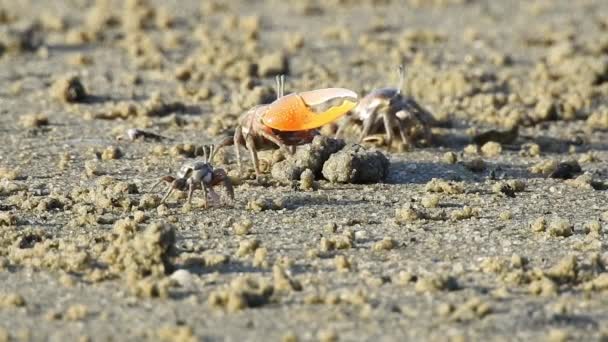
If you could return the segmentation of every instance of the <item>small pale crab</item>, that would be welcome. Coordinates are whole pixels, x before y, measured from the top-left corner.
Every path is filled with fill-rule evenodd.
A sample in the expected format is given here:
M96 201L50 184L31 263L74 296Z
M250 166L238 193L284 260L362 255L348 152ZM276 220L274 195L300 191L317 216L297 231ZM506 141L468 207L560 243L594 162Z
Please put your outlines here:
M358 95L352 90L341 88L327 88L284 95L284 77L282 75L276 77L276 85L277 99L269 104L255 106L243 114L240 118L232 141L223 145L234 144L238 167L242 171L239 147L243 144L249 150L257 179L261 176L257 151L264 148L277 146L289 156L295 152L296 146L302 145L312 142L313 138L319 134L318 128L336 120L356 106Z
M207 209L208 205L207 197L209 192L210 197L214 200L218 199L219 195L213 190L213 187L221 183L224 187L232 202L234 199L234 192L232 183L225 170L219 168L215 169L211 164L217 148L213 145L203 147L204 156L203 160L188 161L182 165L177 174L177 178L172 176L166 176L162 177L152 186L151 191L155 189L160 183L164 182L168 183L167 190L160 203L164 203L173 192L174 190L183 191L188 191L187 204L191 203L194 190L199 189L203 190L203 207Z
M422 144L430 144L432 136L430 128L436 123L432 114L421 106L412 98L404 95L401 90L404 82L404 67L399 66L399 86L395 88L391 87L376 89L364 97L353 110L351 115L346 116L338 125L336 137L342 136L346 127L350 124L363 124L359 138L359 142L372 142L391 147L395 134L399 135L403 146L410 146L415 142Z

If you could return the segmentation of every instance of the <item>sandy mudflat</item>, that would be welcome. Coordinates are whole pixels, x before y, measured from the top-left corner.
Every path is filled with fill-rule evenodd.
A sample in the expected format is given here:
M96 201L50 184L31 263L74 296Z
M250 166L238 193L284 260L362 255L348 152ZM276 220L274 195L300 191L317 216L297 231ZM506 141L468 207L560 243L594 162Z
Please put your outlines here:
M0 0L0 340L29 340L304 341L503 340L598 341L608 339L608 256L605 252L608 180L608 1L360 0L297 1L176 1ZM239 177L232 148L221 150L213 164L226 170L235 184L236 202L205 209L198 191L191 205L184 205L186 195L178 192L159 206L165 188L149 189L161 176L174 175L185 161L201 158L201 147L233 131L238 116L253 106L274 99L274 75L286 74L286 92L343 86L363 95L376 88L398 85L397 66L403 62L406 70L403 91L431 111L436 120L431 144L403 149L367 146L384 152L390 159L389 175L384 182L369 184L334 184L319 178L311 189L273 179L268 169L277 156L262 152L265 181L255 182L251 166ZM169 137L161 141L116 139L132 127ZM492 135L493 144L473 145L473 136L494 129L503 132L518 126L516 136ZM360 127L349 128L346 140L353 142Z

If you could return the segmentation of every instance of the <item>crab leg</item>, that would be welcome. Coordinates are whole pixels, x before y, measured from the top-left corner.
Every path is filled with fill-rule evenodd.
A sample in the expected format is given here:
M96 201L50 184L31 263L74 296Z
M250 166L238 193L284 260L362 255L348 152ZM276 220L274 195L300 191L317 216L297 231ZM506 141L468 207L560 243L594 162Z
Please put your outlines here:
M150 189L150 191L152 191L160 184L164 181L164 177L158 180L158 181L154 183Z
M164 181L164 182L171 183L175 181L175 178L171 176L163 176L165 177L161 177L156 183L154 183L150 189L150 191L152 191L160 184Z
M264 138L270 141L276 145L282 150L287 153L291 155L293 154L291 150L287 148L287 146L281 142L277 137L272 134L264 131L260 131L262 132L259 132Z
M250 152L252 161L254 165L254 169L256 174L256 179L259 179L261 175L259 167L259 162L254 140L252 136L250 134L246 139L246 146Z
M240 142L244 139L241 126L238 126L235 131L233 139L234 141L234 146L238 169L240 174L242 173L242 166L240 152Z
M234 200L234 189L232 183L230 179L227 175L224 169L217 169L213 171L213 177L215 181L211 184L212 186L217 184L222 181L227 193L231 200Z
M203 206L205 209L208 208L208 198L207 200L208 194L207 186L202 180L200 183L203 194ZM194 184L193 182L192 184Z
M165 202L172 193L174 190L174 189L171 183L169 186L167 191L163 197L160 202L161 204L165 203Z
M402 142L405 145L409 145L409 140L407 136L407 129L405 125L401 120L397 120L398 124L399 131Z
M191 182L188 183L190 183L189 186L187 201L188 204L191 204L193 193L195 189L195 183Z
M276 87L277 99L278 99L284 96L284 75L279 75L278 77L277 75L275 79L276 83Z
M372 111L366 119L363 124L363 128L359 139L360 143L367 136L368 136L370 132L373 125L375 124L377 116L377 108L376 108L372 110Z
M391 124L392 118L392 112L390 111L385 111L382 116L383 117L383 121L386 133L386 138L387 140L386 145L390 147L392 143L393 137L393 129Z
M343 121L338 124L338 129L337 129L334 137L337 138L339 138L342 134L344 130L350 122L351 123L355 121L351 118L353 117L346 117Z

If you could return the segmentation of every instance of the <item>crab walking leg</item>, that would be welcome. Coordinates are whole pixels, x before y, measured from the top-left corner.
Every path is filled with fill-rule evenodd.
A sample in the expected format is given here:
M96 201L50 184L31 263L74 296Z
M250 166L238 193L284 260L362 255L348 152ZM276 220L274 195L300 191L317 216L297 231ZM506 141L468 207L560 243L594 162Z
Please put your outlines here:
M393 112L391 111L385 111L382 116L385 129L386 132L387 146L391 146L393 138L394 138L393 133L393 128L391 124L392 122L392 118Z
M399 83L397 89L397 95L401 94L405 81L405 70L404 65L399 65L398 68L399 79Z
M174 190L174 188L172 184L170 184L167 191L163 197L160 202L161 204L165 203L165 202L172 193Z
M277 138L272 134L261 130L260 134L266 139L270 141L276 145L282 150L290 155L293 154L291 150Z
M217 169L213 171L214 178L213 176L213 178L219 180L216 182L223 182L225 188L227 193L231 200L234 200L234 189L232 183L225 170L221 169ZM212 186L216 184L218 183L213 183Z
M221 148L232 145L234 144L234 137L228 136L224 136L226 137L219 138L216 142L212 144L213 148L213 152L211 158L212 161L214 156Z
M205 183L206 182L201 181L200 183L203 194L203 206L205 209L208 208L208 198L207 200L208 195L207 186ZM193 182L192 184L194 184Z
M211 203L218 202L222 203L221 202L221 196L214 190L212 186L210 186L208 187L209 193L209 199Z
M397 120L399 131L402 143L405 145L411 145L407 136L407 128L403 121L401 120Z
M153 184L149 191L151 192L155 190L154 189L164 181L164 177L163 177Z
M276 87L277 99L283 97L284 95L284 75L279 75L275 77Z
M154 190L157 186L163 182L163 181L171 184L172 183L176 180L174 177L170 176L163 176L165 177L161 177L156 183L154 183L150 189L150 192Z
M375 124L378 112L377 108L372 110L372 111L366 119L363 124L363 127L359 140L361 143L365 137L369 135L370 132L373 125Z
M343 132L348 125L349 124L353 123L355 121L351 118L353 117L347 116L343 121L339 123L334 138L339 138L342 136Z
M240 152L240 142L244 139L241 126L238 126L235 131L233 139L234 141L234 145L235 153L237 161L237 165L239 172L239 174L242 174L242 166Z
M250 153L256 176L256 179L260 179L261 175L259 167L259 162L257 152L255 145L255 141L251 135L248 135L246 139L246 146Z
M187 201L188 204L191 204L192 199L194 190L195 190L195 183L193 182L188 182L190 183L189 186Z

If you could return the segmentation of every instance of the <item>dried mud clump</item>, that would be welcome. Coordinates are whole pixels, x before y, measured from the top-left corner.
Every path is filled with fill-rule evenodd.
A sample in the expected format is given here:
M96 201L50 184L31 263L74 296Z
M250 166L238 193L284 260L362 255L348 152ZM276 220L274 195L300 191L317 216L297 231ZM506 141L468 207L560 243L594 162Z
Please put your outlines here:
M305 146L297 150L294 156L274 164L271 171L273 178L282 181L287 181L298 180L306 169L310 169L316 176L320 176L324 164L329 158L333 154L343 148L345 144L342 140L329 138L324 136L316 136L311 144Z
M41 114L29 114L21 117L20 120L21 125L26 128L36 128L49 125L49 121L48 116Z
M247 219L243 221L239 222L233 224L233 229L235 234L238 235L245 235L249 234L253 225L252 221Z
M109 146L101 152L101 159L104 160L109 160L120 159L123 155L123 153L121 149L116 146Z
M502 152L502 147L500 143L492 141L490 141L486 143L481 147L481 151L484 156L490 157L494 157L499 156Z
M382 181L388 176L390 161L381 151L369 151L360 145L353 144L347 146L340 151L332 155L324 164L322 172L324 177L331 182L338 183L370 183Z
M25 299L20 294L16 293L8 293L6 294L0 294L0 308L9 308L22 307L26 305Z
M160 95L157 93L150 96L148 100L142 103L134 103L125 101L115 104L111 104L108 108L101 112L93 114L91 118L106 120L125 119L132 118L165 117L175 113L181 113L186 112L188 108L183 102L177 101L166 101L162 99ZM181 125L182 123L179 118L175 118L174 123Z
M428 192L435 193L456 194L460 194L464 193L464 188L461 184L455 183L434 178L425 185L425 190Z
M289 61L287 57L284 53L278 52L268 55L264 56L260 59L258 67L260 76L265 77L277 75L282 74L288 74L289 70Z
M587 190L607 190L608 186L605 182L595 179L593 175L586 173L573 179L569 179L565 181L565 183L574 187Z
M285 270L280 265L274 265L273 268L273 281L275 290L280 291L285 291L289 292L294 291L302 291L302 286L300 282L296 280L289 276Z
M587 118L587 125L593 129L598 130L608 130L608 107L602 106L595 111Z
M101 260L106 262L111 273L124 276L135 293L147 296L162 296L163 292L159 285L167 273L171 271L173 267L170 261L170 257L174 251L175 231L171 225L160 223L152 223L144 230L139 232L136 225L130 221L119 221L115 224L109 245L101 256Z
M73 103L84 102L88 98L87 92L79 77L75 76L70 76L59 79L55 82L52 87L51 91L53 96L58 99L65 102L69 103Z
M0 215L0 226L15 226L17 223L17 216L12 213L8 212L1 212Z
M478 135L473 136L472 140L475 144L479 146L483 146L490 142L494 142L502 145L506 145L511 144L515 141L518 136L518 126L514 126L513 128L505 131L495 130L491 130L477 134Z
M180 325L178 326L166 326L161 328L156 331L156 336L152 337L151 340L155 340L167 342L194 342L198 341L198 340L191 327L187 326Z
M492 312L491 306L480 298L475 297L470 299L455 309L451 314L449 318L454 321L462 322L474 320L483 318Z
M449 164L455 164L458 160L457 154L451 151L443 154L442 158L441 158L444 163Z
M401 208L397 208L395 211L395 222L398 224L404 224L427 218L427 214L424 212L410 205L407 205Z
M300 178L300 189L304 191L308 191L313 190L315 189L314 174L311 169L306 169L301 173Z
M258 212L270 210L280 210L284 208L284 202L280 199L272 199L263 197L248 201L247 206L246 204L246 209L254 212Z
M394 249L398 245L396 241L391 238L387 237L386 237L381 240L377 242L372 246L372 250L377 251L386 251Z
M465 220L478 216L480 210L477 208L472 208L468 206L465 206L461 209L457 209L451 212L450 214L450 218L455 221L461 220Z
M173 102L164 102L160 96L153 96L146 102L141 110L141 114L148 117L160 117L169 115L176 112L185 112L187 108L185 104L181 102L177 101Z
M539 217L534 220L534 221L530 223L530 227L532 231L538 233L546 231L547 227L547 221L545 217Z
M18 170L16 169L12 169L0 167L0 180L16 180L22 177L20 175Z
M262 306L268 303L274 292L274 287L268 282L263 279L254 279L250 277L240 277L233 280L228 288L216 290L211 293L208 298L208 302L209 306L226 310L228 312L237 312L247 308L253 308Z
M551 236L560 237L567 237L572 235L574 231L573 232L573 227L569 220L560 218L556 218L548 224L548 231Z
M425 277L419 277L415 285L415 290L420 293L429 292L450 291L457 290L459 287L455 277L438 274L439 275L432 275Z
M547 176L553 172L557 168L558 162L554 160L546 160L539 162L529 168L529 172L536 174L541 174L545 176Z
M41 35L41 25L33 22L27 22L5 29L7 30L0 30L0 57L5 54L16 55L29 52L36 52L42 46L43 42Z
M505 181L498 182L492 186L492 190L494 193L503 195L512 198L516 197L516 193L524 191L526 186L524 182L520 180L511 180Z

